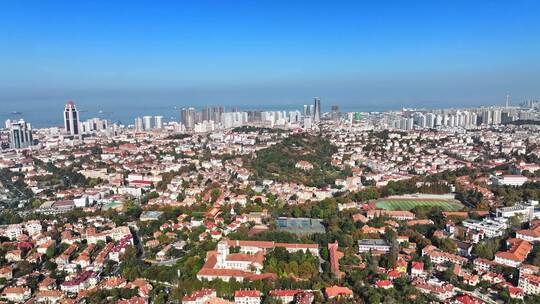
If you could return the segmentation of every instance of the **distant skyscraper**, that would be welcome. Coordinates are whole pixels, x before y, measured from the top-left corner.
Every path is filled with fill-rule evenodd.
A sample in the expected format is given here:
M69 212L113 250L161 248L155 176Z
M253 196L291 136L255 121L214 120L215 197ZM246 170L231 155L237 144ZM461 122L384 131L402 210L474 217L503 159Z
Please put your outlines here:
M482 122L483 125L487 125L492 124L492 111L489 109L483 109L482 114L481 112Z
M154 116L154 127L157 129L161 129L163 128L163 124L162 120L163 116Z
M304 117L306 117L311 116L310 107L309 105L304 105L304 108L303 113Z
M314 122L318 122L320 121L321 113L321 105L320 98L318 97L314 97L314 111L313 115L314 119Z
M108 121L103 119L97 118L92 118L80 123L80 130L81 134L88 134L94 132L99 132L107 129L108 127Z
M436 115L432 113L428 113L426 116L426 126L430 128L436 127L435 126Z
M334 121L338 121L340 117L339 108L339 106L335 105L334 104L331 108L331 119Z
M143 129L143 119L141 117L137 117L136 119L135 117L135 130L138 131L142 131Z
M211 115L211 109L207 106L205 106L202 111L202 121L208 121L212 120Z
M151 116L144 116L143 119L143 124L144 130L151 130L152 126L151 124L152 118Z
M507 109L510 105L511 98L510 94L507 94L506 97L505 106Z
M14 149L18 149L27 148L33 145L33 139L31 125L27 123L22 119L17 122L12 122L9 128L10 134L10 148Z
M190 107L191 108L182 108L180 114L181 118L181 122L185 127L186 129L191 130L194 128L195 124L196 116L196 112L194 108Z
M224 108L221 106L217 107L212 107L211 111L210 120L212 120L215 122L219 122L221 121L221 117L224 112Z
M73 101L68 101L68 102L65 107L64 114L64 119L65 133L72 136L78 136L80 135L79 124L79 111L77 110L75 105Z
M501 124L502 120L502 113L500 109L494 109L492 113L493 113L492 118L492 124L496 125Z

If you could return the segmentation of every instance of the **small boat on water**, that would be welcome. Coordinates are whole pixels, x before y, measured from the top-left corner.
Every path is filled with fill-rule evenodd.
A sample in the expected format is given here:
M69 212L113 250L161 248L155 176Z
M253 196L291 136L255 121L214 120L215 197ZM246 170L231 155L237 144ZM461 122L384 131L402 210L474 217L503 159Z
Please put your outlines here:
M11 114L14 115L22 115L22 112L16 111L12 111Z

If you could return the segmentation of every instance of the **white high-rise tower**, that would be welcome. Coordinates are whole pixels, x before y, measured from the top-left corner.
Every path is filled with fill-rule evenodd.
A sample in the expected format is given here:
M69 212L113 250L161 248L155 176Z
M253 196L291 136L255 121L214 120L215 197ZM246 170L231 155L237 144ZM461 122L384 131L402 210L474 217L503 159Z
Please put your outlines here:
M162 123L163 116L154 116L154 127L157 129L162 129L163 127L163 121Z
M64 119L65 133L68 135L74 136L78 136L80 135L80 131L79 112L76 108L76 107L73 101L68 101L68 102L65 107L64 114Z

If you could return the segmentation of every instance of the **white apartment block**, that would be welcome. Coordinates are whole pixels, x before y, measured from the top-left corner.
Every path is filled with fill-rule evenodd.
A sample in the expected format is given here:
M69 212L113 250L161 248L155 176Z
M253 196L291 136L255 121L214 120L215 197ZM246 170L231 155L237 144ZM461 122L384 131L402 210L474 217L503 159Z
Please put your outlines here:
M540 218L540 211L535 210L535 206L539 203L535 201L532 201L528 203L518 203L513 206L509 207L497 208L496 211L496 217L510 218L516 216L520 216L522 221L522 222L529 221L535 218Z
M540 277L532 274L522 274L520 273L519 281L518 283L518 287L522 288L524 293L527 294L539 294L540 292Z
M493 180L494 184L501 186L521 186L527 182L528 178L524 176L520 175L502 175L504 176L494 177Z
M487 238L492 238L502 236L507 226L504 219L500 218L488 219L487 218L480 221L471 219L463 220L462 225L466 228L477 230L483 232Z

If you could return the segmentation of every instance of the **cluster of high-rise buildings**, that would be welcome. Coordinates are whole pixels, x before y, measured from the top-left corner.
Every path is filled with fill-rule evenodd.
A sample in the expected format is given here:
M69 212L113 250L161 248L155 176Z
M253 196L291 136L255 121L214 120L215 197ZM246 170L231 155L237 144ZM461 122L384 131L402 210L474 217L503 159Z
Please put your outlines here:
M182 108L180 111L180 131L207 132L215 129L220 125L226 128L236 127L244 125L248 120L248 112L241 112L235 109L230 112L225 112L223 107L220 106L212 107L205 106L201 111L197 111L194 107Z
M34 143L31 124L26 122L22 119L16 121L12 121L8 119L6 122L6 127L9 131L9 147L12 149L20 149L27 148L33 145Z
M329 112L323 112L320 97L313 97L313 103L303 105L303 110L277 111L248 110L242 111L235 107L226 112L224 106L206 106L199 110L193 107L182 108L179 112L181 121L164 123L163 116L152 116L148 115L136 117L133 126L127 126L138 131L147 131L167 129L182 132L205 133L220 129L227 129L249 125L272 128L277 127L311 129L322 121L332 121L336 122L342 120L352 122L361 120L362 116L361 112L351 112L342 116L337 105L332 105ZM509 106L509 96L504 106L486 107L466 109L418 110L404 109L400 111L375 113L371 115L384 128L407 130L427 128L474 128L482 126L494 126L517 120L540 120L540 115L538 111L540 102L535 100L530 100L517 107ZM73 101L68 101L65 106L63 114L64 127L62 134L62 138L80 139L85 135L103 132L118 132L119 126L101 118L92 118L81 122L80 113ZM23 120L6 120L6 128L9 132L8 143L3 141L2 148L26 148L35 144L31 125Z
M180 119L181 129L185 131L202 132L212 131L218 128L229 128L242 126L248 124L254 124L266 127L285 126L301 126L305 128L311 128L313 124L321 121L322 114L320 98L315 97L313 105L304 105L304 113L297 110L293 111L240 111L236 108L226 113L223 107L205 107L199 111L192 107L180 109ZM339 119L339 110L337 106L332 107L332 119Z
M89 134L95 132L99 132L108 129L109 125L108 121L104 119L96 118L92 118L82 122L80 120L80 113L73 101L68 101L65 106L64 113L64 135L69 137L76 138L80 138L84 134Z
M389 120L388 126L395 129L410 130L416 128L456 127L467 128L474 128L480 126L498 125L520 119L532 119L534 115L530 116L528 111L524 111L518 108L498 107L491 107L487 108L482 108L466 110L448 110L426 111L411 111L407 110L401 112Z
M321 102L319 97L314 97L314 104L312 105L304 105L304 109L303 114L305 118L310 118L315 122L320 122L321 118L321 112L322 114L321 107Z
M146 131L158 129L158 130L163 128L163 116L142 116L144 117L139 117L135 118L134 125L135 129L138 131Z

